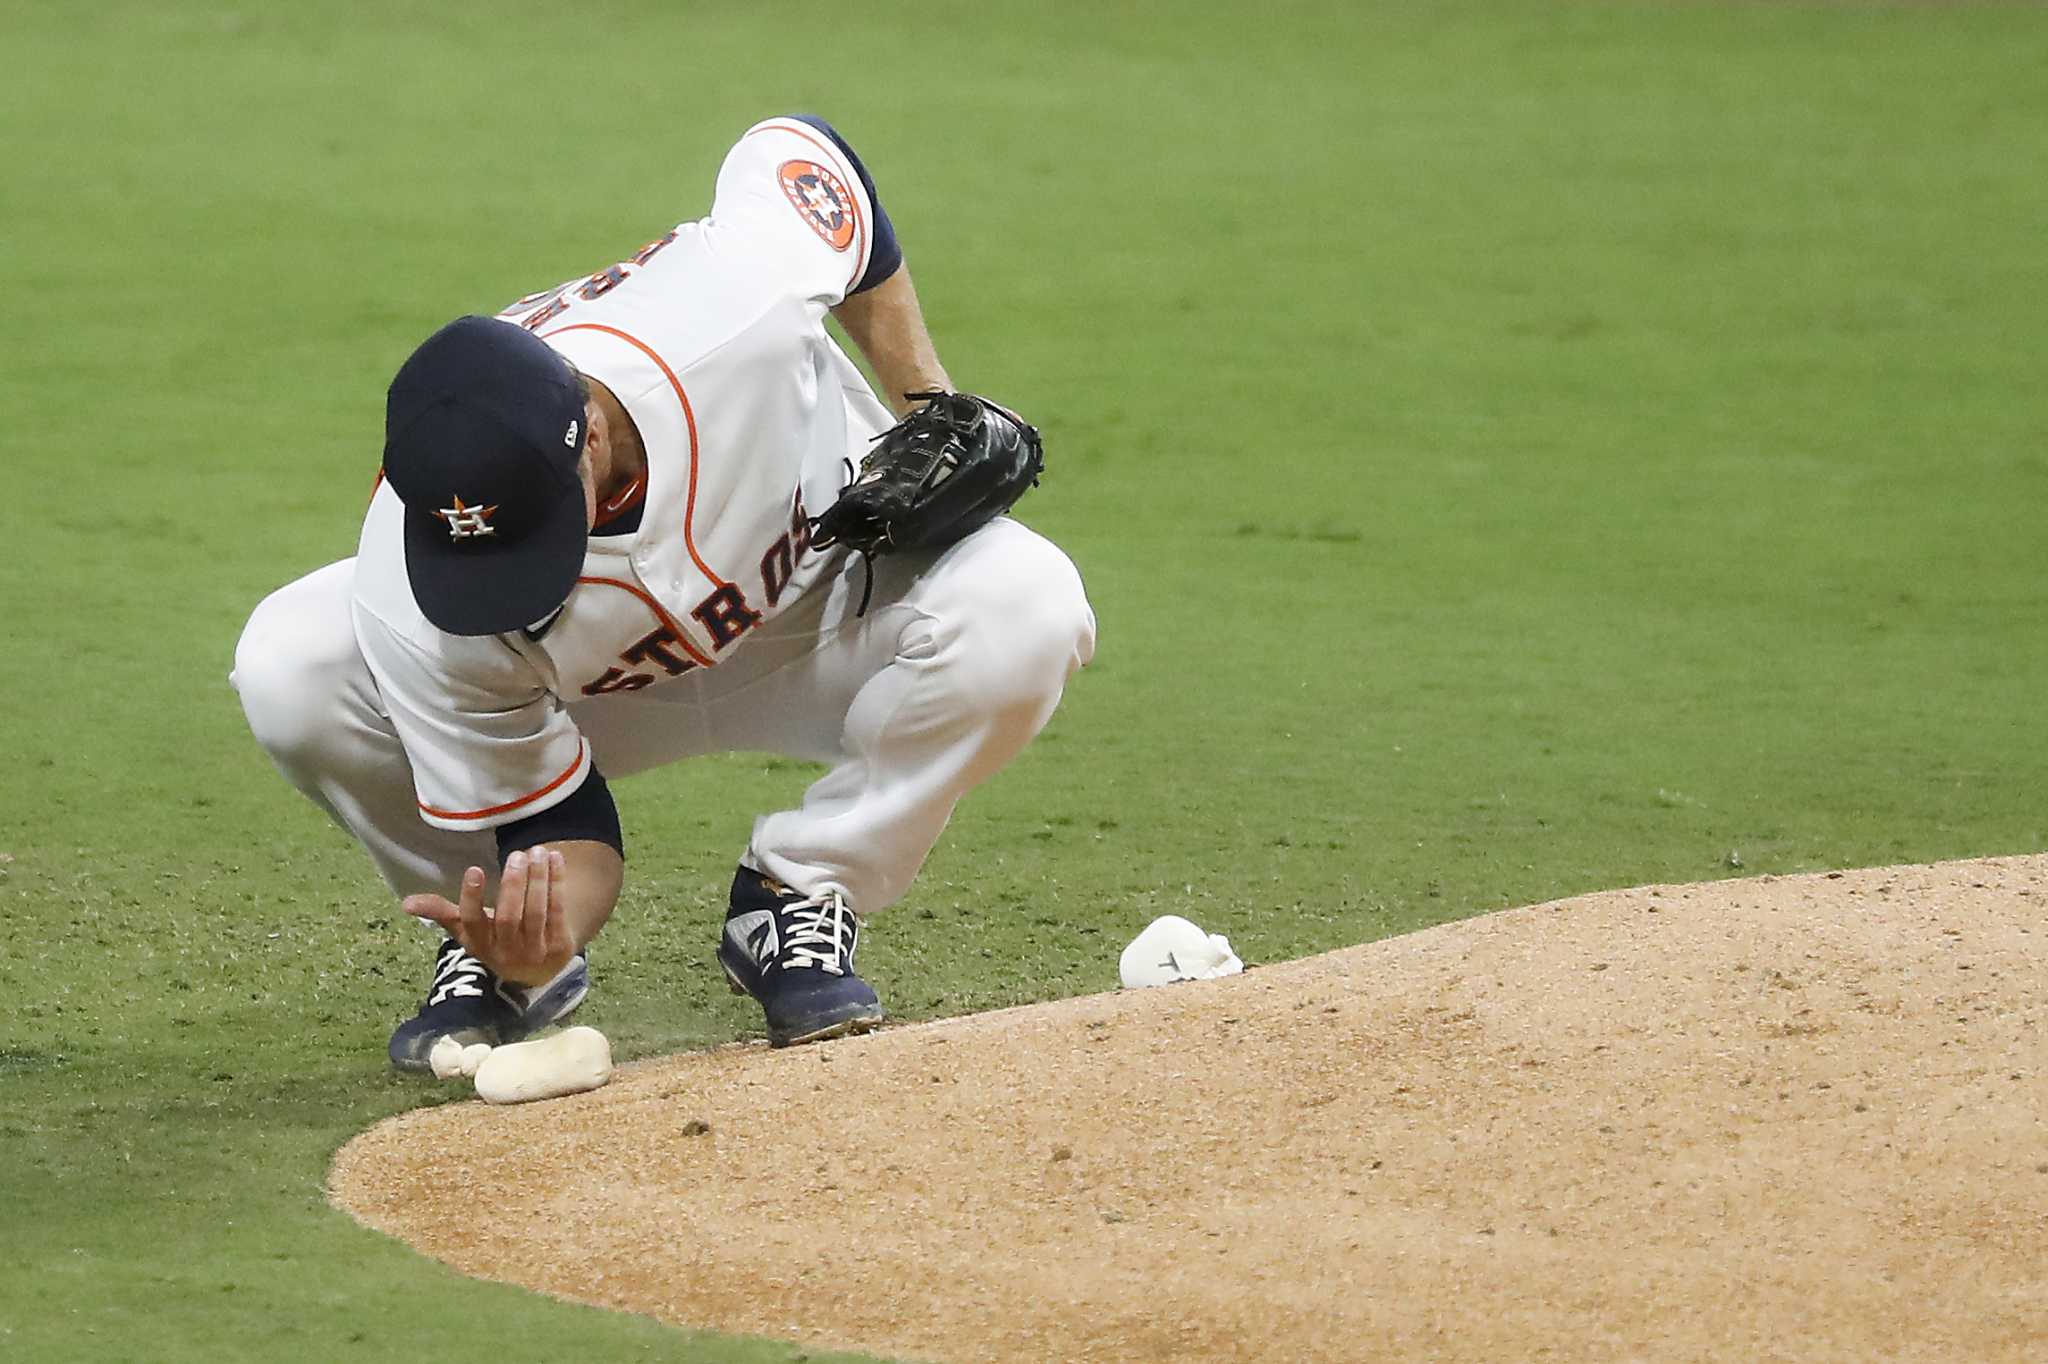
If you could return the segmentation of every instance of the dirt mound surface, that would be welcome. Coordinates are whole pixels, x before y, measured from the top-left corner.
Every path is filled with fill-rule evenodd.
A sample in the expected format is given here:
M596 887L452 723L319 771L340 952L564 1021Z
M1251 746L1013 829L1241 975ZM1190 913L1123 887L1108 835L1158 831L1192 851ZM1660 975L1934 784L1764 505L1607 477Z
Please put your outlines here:
M673 1322L954 1363L1039 1360L2034 1359L2048 1348L2048 856L1611 892L1515 910L1220 981L1086 998L923 1025L782 1053L744 1045L627 1066L604 1091L519 1109L447 1106L388 1120L344 1148L331 1174L337 1204L462 1271Z

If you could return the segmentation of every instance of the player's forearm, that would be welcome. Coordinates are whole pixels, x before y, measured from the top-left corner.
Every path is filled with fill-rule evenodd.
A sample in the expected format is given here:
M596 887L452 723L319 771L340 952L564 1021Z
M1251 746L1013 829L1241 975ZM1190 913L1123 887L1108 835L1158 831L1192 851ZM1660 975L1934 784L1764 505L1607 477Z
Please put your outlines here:
M568 939L567 952L550 951L549 956L566 957L583 948L607 922L623 882L622 838L616 807L603 776L594 765L584 780L568 798L542 813L499 827L495 834L500 861L508 865L514 854L549 848L562 855L565 865L559 879L549 877L551 901Z
M950 391L953 386L931 342L906 263L875 287L850 296L832 310L834 316L867 360L885 401L899 416L918 404L903 395L932 389Z
M561 903L575 947L579 952L595 937L608 920L615 906L623 884L624 862L618 851L600 841L568 840L549 845L563 854L567 867L567 879Z

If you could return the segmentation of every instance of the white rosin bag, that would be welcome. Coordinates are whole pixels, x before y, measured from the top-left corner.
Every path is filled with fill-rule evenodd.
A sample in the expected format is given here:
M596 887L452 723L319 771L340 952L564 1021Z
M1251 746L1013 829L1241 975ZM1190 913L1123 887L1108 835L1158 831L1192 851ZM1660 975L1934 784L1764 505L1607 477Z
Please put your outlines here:
M1158 986L1186 980L1206 980L1241 973L1245 964L1234 954L1226 937L1207 933L1182 916L1167 915L1154 920L1124 950L1118 963L1121 982L1127 988Z
M527 1041L491 1048L473 1074L477 1094L491 1104L515 1104L561 1097L600 1088L612 1077L613 1065L609 1040L593 1027L579 1026Z

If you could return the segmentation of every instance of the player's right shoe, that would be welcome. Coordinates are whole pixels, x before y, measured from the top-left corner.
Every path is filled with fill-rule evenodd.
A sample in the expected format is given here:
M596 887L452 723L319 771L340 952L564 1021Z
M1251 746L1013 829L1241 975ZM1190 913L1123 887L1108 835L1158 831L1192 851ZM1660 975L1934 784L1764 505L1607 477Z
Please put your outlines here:
M421 1009L392 1033L388 1049L393 1066L403 1071L430 1072L430 1051L444 1036L464 1046L479 1043L495 1046L516 1042L568 1014L581 1003L590 990L587 957L579 953L550 983L539 987L524 987L500 980L482 961L462 949L457 941L448 937L437 950L433 978Z
M736 874L717 955L734 992L750 995L763 1007L771 1046L782 1047L868 1031L884 1020L884 1012L875 991L855 974L852 966L862 923L836 890L807 897L743 865Z

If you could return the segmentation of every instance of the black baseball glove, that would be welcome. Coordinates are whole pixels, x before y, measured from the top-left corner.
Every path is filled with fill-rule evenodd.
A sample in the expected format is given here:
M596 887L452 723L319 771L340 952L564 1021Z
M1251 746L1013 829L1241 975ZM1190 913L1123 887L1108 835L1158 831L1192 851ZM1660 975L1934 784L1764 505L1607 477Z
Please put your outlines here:
M1044 460L1038 431L1004 407L970 394L934 391L904 395L929 401L880 435L839 500L812 521L812 545L820 549L843 543L871 558L888 552L940 547L956 542L1008 510L1038 480Z

